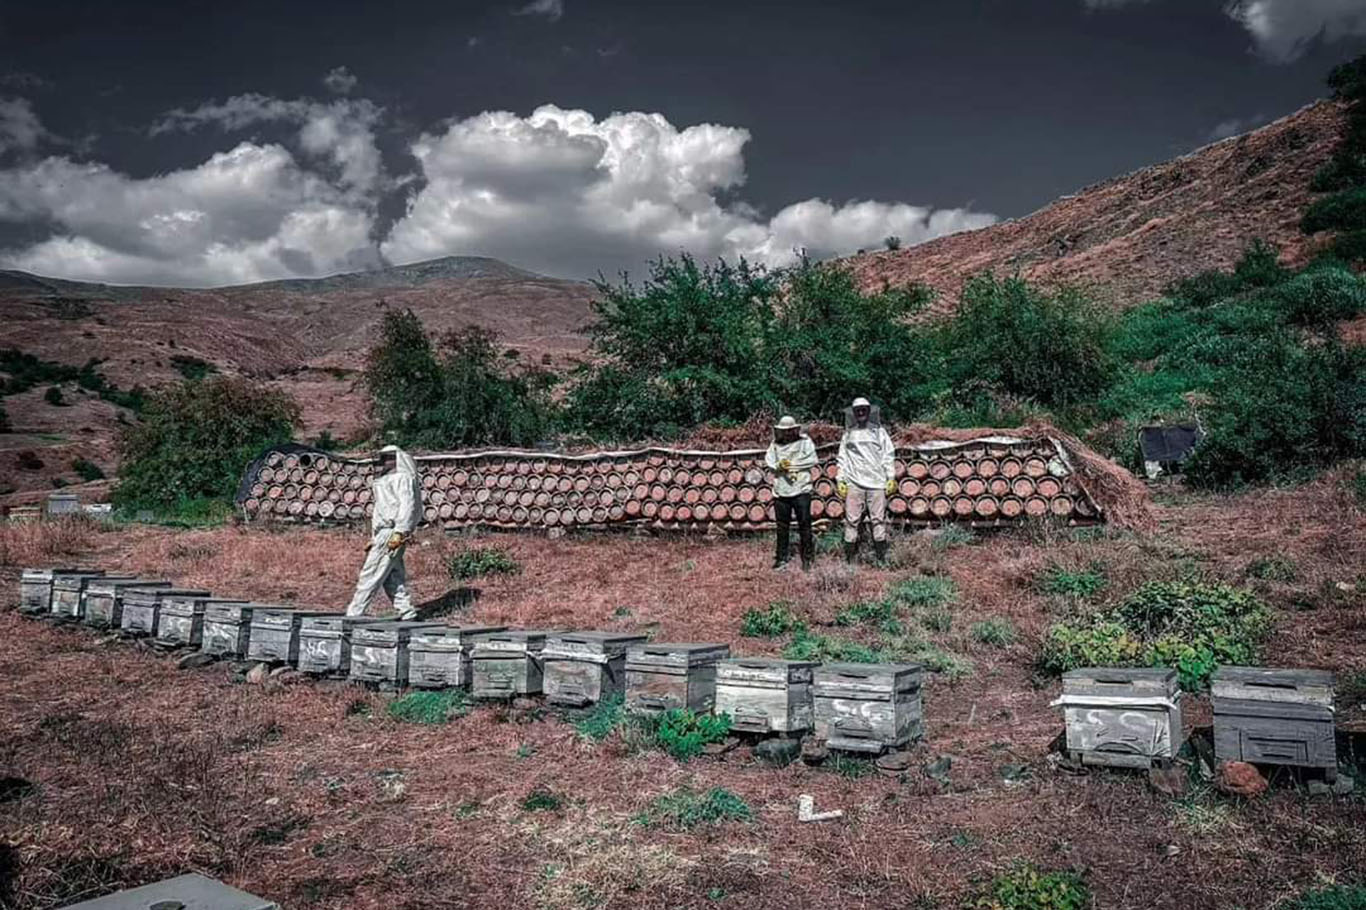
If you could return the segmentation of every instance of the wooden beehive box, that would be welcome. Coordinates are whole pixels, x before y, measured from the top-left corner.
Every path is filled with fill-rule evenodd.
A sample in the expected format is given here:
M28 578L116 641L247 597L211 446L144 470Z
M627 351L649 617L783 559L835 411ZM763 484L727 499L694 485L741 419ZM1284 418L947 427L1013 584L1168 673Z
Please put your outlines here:
M349 677L354 680L381 683L386 682L400 687L408 685L409 669L409 655L408 646L412 635L415 631L438 627L442 624L432 622L387 620L357 625L351 631L351 655Z
M55 568L30 567L22 570L20 582L20 600L19 611L26 615L44 615L51 611L54 578L61 575L99 575L103 574L100 570L74 567Z
M89 572L63 573L53 576L49 615L70 618L80 618L83 614L84 596L88 585L92 580L111 577L100 571ZM133 576L121 575L116 578L127 579Z
M373 617L331 614L306 617L300 627L297 667L301 672L313 675L345 677L349 672L351 664L351 633L357 625L384 622Z
M246 659L250 638L250 628L254 610L257 605L249 603L209 603L205 608L201 639L201 651L215 657L239 660Z
M544 675L542 688L549 702L581 707L615 695L624 694L626 653L629 647L646 641L647 637L641 634L598 631L556 633L548 637L542 655Z
M278 905L199 874L191 873L143 886L121 891L102 897L66 906L66 910L278 910Z
M157 643L170 647L201 647L205 614L209 605L220 603L245 603L239 599L176 594L165 597L160 606L156 638Z
M791 733L809 729L813 726L812 679L816 662L787 660L771 658L729 658L716 664L716 687L715 712L729 714L733 730L759 733Z
M471 694L477 698L511 698L516 696L541 694L543 687L542 651L547 637L559 630L506 630L480 636L475 642L471 655L472 671Z
M472 679L471 655L474 643L480 635L504 631L507 626L437 626L415 631L409 639L409 685L422 688L470 687Z
M645 713L657 713L674 708L687 708L699 713L711 711L715 703L717 663L731 656L729 646L721 643L645 643L628 647L625 664L626 682L626 704L630 710Z
M1334 695L1334 675L1327 671L1307 669L1282 669L1243 667L1222 667L1214 672L1211 680L1215 749L1217 759L1325 769L1330 780L1336 776L1336 755L1333 707Z
M153 588L129 587L122 592L123 608L119 628L122 635L139 637L156 635L162 605L169 597L209 597L211 592L195 589L173 588Z
M84 594L84 609L83 624L102 629L119 629L122 620L123 598L127 591L134 588L172 588L172 583L166 580L146 579L120 577L114 578L107 576L88 580Z
M923 711L921 693L924 669L918 664L890 663L886 664L834 663L817 667L813 675L812 690L815 734L832 748L853 751L879 753L886 749L900 748L919 738L923 732Z
M1170 668L1082 668L1063 673L1063 695L1052 704L1063 709L1067 748L1072 757L1084 764L1148 769L1154 762L1173 759L1183 743L1183 734L1178 673Z
M271 663L282 663L291 666L297 665L301 624L305 618L328 615L325 611L255 604L252 611L247 648L247 660Z

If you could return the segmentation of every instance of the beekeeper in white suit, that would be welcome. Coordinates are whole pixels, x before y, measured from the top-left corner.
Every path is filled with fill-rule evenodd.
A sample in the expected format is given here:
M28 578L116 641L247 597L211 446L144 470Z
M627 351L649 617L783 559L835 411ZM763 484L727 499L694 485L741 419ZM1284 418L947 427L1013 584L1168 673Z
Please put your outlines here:
M846 426L837 456L838 476L837 491L844 500L844 554L847 562L853 562L857 555L860 523L866 511L871 525L874 551L878 562L884 562L887 550L886 521L887 498L895 489L895 448L889 433L881 424L879 411L865 398L858 397L846 412Z
M372 485L372 533L354 595L346 610L348 616L363 615L381 587L389 597L400 619L413 619L416 615L406 584L406 573L403 559L405 548L418 522L421 509L421 489L415 462L411 455L392 445L383 448L379 454L382 475Z

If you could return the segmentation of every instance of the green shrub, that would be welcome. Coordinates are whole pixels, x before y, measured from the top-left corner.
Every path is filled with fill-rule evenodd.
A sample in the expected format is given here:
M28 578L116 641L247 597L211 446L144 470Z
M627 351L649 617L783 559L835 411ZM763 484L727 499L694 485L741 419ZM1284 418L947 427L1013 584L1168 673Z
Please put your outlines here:
M490 575L515 575L520 573L521 565L504 550L491 547L473 547L449 555L445 560L445 566L449 579L462 581Z
M966 281L957 312L945 329L944 349L953 353L948 369L956 388L990 388L1051 407L1066 407L1094 399L1110 385L1118 366L1108 345L1114 324L1108 315L1074 288L1049 294L1017 277L1002 280L984 273Z
M947 608L940 607L925 610L920 615L920 622L925 629L942 634L951 631L953 620L953 613Z
M411 692L391 702L388 707L388 714L396 720L427 725L438 725L443 724L466 713L468 709L468 702L463 692L459 690L440 690Z
M1314 201L1306 209L1301 221L1301 230L1310 234L1325 230L1355 230L1366 229L1366 187L1356 186Z
M896 604L890 600L857 602L838 612L834 619L835 625L850 626L872 622L883 623L896 618L897 608Z
M1311 326L1326 326L1334 322L1352 318L1366 309L1366 288L1361 280L1347 268L1331 267L1308 271L1282 284L1275 292L1275 298L1291 322Z
M49 387L44 394L44 398L45 402L53 406L60 407L68 406L68 402L65 401L61 388L55 385Z
M1291 582L1295 580L1298 574L1295 563L1289 559L1278 557L1268 557L1255 560L1247 567L1246 574L1251 577L1264 580L1283 582Z
M939 529L931 540L931 549L943 551L970 544L977 538L971 528L956 524L948 524Z
M1038 592L1049 595L1064 596L1086 599L1095 596L1105 585L1105 577L1096 566L1085 570L1068 570L1056 564L1049 564L1034 578L1034 587Z
M196 356L188 355L173 355L170 361L172 366L187 380L196 381L218 372L217 367L213 364Z
M690 830L702 825L712 825L727 821L750 821L753 817L753 811L743 799L729 790L717 787L700 794L686 787L656 798L647 809L635 818L637 824L674 831Z
M575 729L582 738L597 742L604 740L625 721L624 696L620 693L614 693L598 702L588 711L574 722Z
M537 786L522 801L520 805L523 811L530 812L550 811L555 812L563 808L565 804L564 798L544 787Z
M1090 906L1091 898L1089 890L1081 878L1072 873L1061 871L1046 872L1026 863L1018 863L1008 872L997 877L969 906L975 910L1082 910Z
M778 637L803 625L792 610L789 602L775 601L765 608L748 610L743 614L740 634L745 637Z
M701 754L704 746L710 743L722 742L730 732L731 718L726 714L700 714L685 708L674 708L664 711L659 715L646 721L657 746L680 761L686 762Z
M214 377L196 382L187 382L160 390L149 399L139 422L125 426L120 440L121 460L114 500L121 508L175 511L201 499L229 503L247 465L266 447L288 441L298 418L298 407L286 393L242 378Z
M1307 891L1294 900L1283 905L1283 910L1366 910L1366 885L1341 885Z
M402 445L436 448L447 448L486 445L531 445L540 441L551 429L552 409L549 400L550 376L537 370L510 372L497 350L495 334L473 326L447 334L435 346L416 315L406 310L385 312L380 341L368 352L365 375L372 414L384 438Z
M105 474L101 468L96 464L84 458L79 456L72 461L72 468L81 478L84 482L90 482L106 478Z
M1018 635L1013 625L1007 618L994 617L972 624L970 631L972 636L976 641L998 647L1005 647L1017 641Z
M888 599L895 604L909 608L936 607L951 603L957 599L957 588L952 579L940 577L931 577L921 576L900 581L893 585L888 592Z
M874 663L880 661L880 655L870 647L839 637L814 634L802 628L795 633L791 642L783 649L782 656L789 660L813 661L821 663L837 662Z
M1270 625L1270 610L1250 592L1220 584L1181 581L1147 583L1111 610L1095 614L1088 622L1055 624L1046 631L1039 664L1046 672L1056 673L1087 666L1166 666L1178 670L1183 690L1194 691L1205 686L1211 673L1220 664L1252 664Z

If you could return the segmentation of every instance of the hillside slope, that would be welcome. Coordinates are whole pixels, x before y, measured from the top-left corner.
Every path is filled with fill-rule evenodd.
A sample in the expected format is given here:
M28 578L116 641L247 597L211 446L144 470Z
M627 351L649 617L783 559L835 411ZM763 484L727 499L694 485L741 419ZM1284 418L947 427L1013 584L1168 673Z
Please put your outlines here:
M1310 197L1310 178L1331 154L1343 125L1342 107L1332 102L1320 102L1244 135L1211 144L1182 157L1084 188L1027 216L974 231L947 236L908 249L864 254L845 260L868 288L920 282L939 290L938 312L953 309L964 279L985 269L1047 282L1094 284L1098 295L1118 308L1156 297L1170 281L1208 269L1229 267L1254 237L1280 245L1287 263L1301 263L1311 254L1311 240L1299 232L1299 219Z

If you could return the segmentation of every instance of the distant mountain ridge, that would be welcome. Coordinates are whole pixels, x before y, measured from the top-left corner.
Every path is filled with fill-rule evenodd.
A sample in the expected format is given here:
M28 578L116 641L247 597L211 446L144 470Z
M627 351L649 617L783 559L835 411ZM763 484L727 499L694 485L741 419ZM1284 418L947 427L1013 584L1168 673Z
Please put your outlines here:
M0 294L110 300L140 299L167 291L182 291L212 293L247 293L259 291L280 291L303 295L359 290L418 287L442 281L472 279L530 280L558 280L510 265L494 258L478 256L448 256L419 262L312 278L291 278L205 288L181 288L166 286L113 285L44 276L18 270L0 269Z

